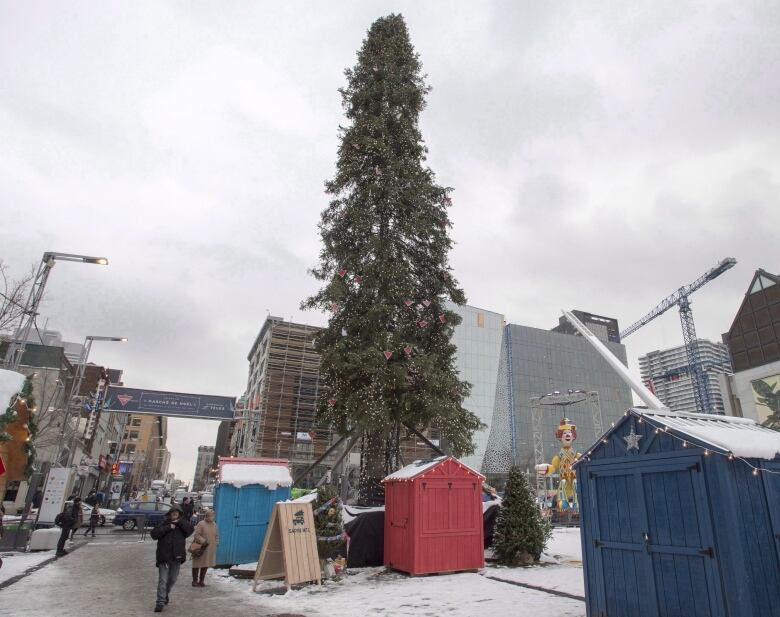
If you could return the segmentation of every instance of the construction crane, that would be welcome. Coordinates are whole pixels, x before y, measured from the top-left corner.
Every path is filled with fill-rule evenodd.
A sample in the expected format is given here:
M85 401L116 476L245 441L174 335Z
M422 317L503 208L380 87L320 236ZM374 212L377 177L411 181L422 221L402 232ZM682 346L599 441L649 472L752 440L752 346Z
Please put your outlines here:
M676 305L679 307L680 317L689 370L692 381L697 412L702 413L712 413L712 407L709 381L702 365L689 298L691 294L729 269L737 263L736 259L729 257L724 259L715 267L705 273L692 283L682 287L659 303L653 310L620 333L621 340L628 336Z

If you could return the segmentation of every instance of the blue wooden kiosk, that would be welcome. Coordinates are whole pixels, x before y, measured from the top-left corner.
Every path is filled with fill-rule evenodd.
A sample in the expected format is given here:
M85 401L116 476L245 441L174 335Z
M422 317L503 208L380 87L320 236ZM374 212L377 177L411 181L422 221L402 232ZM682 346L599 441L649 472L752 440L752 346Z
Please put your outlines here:
M292 482L287 460L281 459L246 458L232 458L220 457L218 483L215 491L214 508L220 539L217 551L217 564L226 566L257 562L275 502L289 500Z
M632 409L575 464L578 483L587 610L588 617L654 617L659 616L780 617L780 434L746 419L713 415L683 414Z

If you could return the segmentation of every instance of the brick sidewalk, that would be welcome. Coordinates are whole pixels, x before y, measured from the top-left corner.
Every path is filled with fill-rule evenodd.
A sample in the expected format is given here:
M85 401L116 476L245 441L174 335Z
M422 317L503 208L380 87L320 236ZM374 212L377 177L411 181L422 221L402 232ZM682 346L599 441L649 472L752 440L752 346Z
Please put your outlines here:
M86 617L97 614L109 617L134 617L145 614L153 614L157 572L154 563L155 543L149 540L145 542L122 541L104 542L83 546L66 557L55 561L4 589L0 603L0 614L4 617L48 617L55 615ZM210 585L211 574L206 579L207 588L192 588L189 562L182 566L180 578L162 615L189 617L266 617L279 614L262 610L257 604L246 602L244 594L235 591L224 585Z

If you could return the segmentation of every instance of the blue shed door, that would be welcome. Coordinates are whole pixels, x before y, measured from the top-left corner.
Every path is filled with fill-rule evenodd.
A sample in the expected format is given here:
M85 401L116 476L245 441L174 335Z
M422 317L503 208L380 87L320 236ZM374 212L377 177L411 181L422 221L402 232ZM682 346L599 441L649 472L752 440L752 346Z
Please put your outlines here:
M591 498L595 500L594 540L597 561L598 585L607 617L629 615L641 617L717 617L723 615L720 584L714 552L711 520L700 462L692 456L672 461L639 463L627 467L605 466L603 470L594 467L591 472L595 488Z
M263 486L255 485L248 485L238 490L235 513L235 530L233 536L233 542L232 553L237 563L249 563L259 560L259 555L276 498L276 493Z
M231 485L220 484L215 488L214 503L216 520L220 535L220 541L217 548L217 565L235 565L233 549L235 542L236 533L234 515L239 490Z
M770 473L762 473L763 480L770 517L775 546L778 557L780 560L780 463L772 462L764 462L761 467Z
M274 492L261 485L250 485L238 488L228 485L218 485L215 500L215 507L220 535L220 542L217 552L217 564L222 565L230 565L254 562L258 560L273 508L275 502L289 498L290 488L278 488Z

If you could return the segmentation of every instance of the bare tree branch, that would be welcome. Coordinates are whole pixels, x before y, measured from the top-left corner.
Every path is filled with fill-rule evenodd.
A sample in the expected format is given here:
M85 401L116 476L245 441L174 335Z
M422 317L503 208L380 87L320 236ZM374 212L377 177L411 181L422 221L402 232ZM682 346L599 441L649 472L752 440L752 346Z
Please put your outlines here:
M28 273L17 279L12 279L8 273L8 267L0 258L0 334L12 333L24 314L25 303L35 276L35 267L33 266Z

